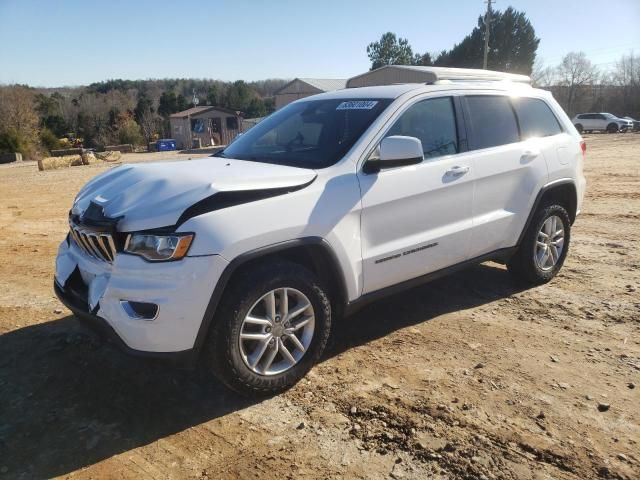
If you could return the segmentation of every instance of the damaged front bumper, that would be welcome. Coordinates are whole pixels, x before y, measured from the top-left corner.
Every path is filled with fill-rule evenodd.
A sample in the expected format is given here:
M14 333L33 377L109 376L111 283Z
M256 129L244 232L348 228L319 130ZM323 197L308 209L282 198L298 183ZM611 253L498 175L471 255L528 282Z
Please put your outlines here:
M215 286L228 263L219 255L187 257L179 261L151 263L137 256L125 254L117 254L112 264L86 255L73 241L63 241L58 250L54 287L57 296L77 317L97 328L130 353L157 356L167 356L190 353L193 348ZM138 302L155 305L157 309L153 318L146 318L133 314L127 302Z

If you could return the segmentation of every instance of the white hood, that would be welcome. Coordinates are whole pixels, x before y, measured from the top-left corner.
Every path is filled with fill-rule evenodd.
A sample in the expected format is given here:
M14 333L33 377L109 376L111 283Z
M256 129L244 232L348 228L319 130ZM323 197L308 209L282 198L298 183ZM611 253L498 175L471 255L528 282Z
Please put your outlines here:
M135 231L174 225L184 210L199 201L221 191L237 191L295 187L311 182L317 176L313 170L255 162L213 157L196 160L123 165L98 176L85 185L78 194L72 209L72 214L81 215L92 201L103 207L104 216L111 218L122 217L118 224L118 231Z

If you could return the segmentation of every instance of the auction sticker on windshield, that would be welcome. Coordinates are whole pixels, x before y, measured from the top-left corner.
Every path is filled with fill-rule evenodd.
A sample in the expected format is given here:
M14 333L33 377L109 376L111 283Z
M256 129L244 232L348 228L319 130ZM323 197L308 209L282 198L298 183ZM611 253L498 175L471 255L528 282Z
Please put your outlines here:
M364 100L366 101L346 101L341 103L337 106L336 110L370 110L379 102L375 101Z

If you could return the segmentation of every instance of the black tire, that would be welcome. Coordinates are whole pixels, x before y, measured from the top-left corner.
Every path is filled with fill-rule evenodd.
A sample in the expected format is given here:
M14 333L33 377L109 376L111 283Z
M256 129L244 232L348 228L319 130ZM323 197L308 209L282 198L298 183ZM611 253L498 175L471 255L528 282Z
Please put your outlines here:
M614 123L609 123L611 124L607 125L606 131L611 134L612 133L616 133L620 130L619 129L618 125Z
M562 266L569 250L571 230L571 224L569 216L567 212L563 206L556 204L546 204L538 209L535 214L523 237L522 241L517 251L507 264L508 270L515 278L528 284L539 285L549 282L558 272ZM564 231L564 244L560 255L555 265L550 270L544 270L539 267L535 259L536 245L538 239L538 235L545 221L552 216L558 216L562 222Z
M208 369L229 388L244 396L255 397L270 396L288 389L300 380L320 358L327 343L331 329L331 305L323 287L314 274L304 267L290 261L268 261L239 274L225 290L222 301L218 308L207 340L205 360ZM282 373L267 376L256 373L250 369L242 358L239 342L240 330L244 319L254 304L265 294L272 290L284 287L293 288L303 293L310 301L314 311L315 325L311 342L297 364Z
M582 133L583 132L583 128L582 124L576 124L575 127L578 132L578 133Z

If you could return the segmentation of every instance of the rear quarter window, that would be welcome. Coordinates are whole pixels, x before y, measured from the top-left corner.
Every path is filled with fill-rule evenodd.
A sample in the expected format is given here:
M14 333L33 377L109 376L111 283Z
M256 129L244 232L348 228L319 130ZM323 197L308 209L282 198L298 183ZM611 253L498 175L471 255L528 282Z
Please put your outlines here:
M534 137L545 137L555 135L561 133L562 129L557 119L549 107L544 101L539 99L522 97L512 99L513 106L519 121L521 136L523 140Z
M518 142L520 139L515 114L508 97L504 96L482 95L466 96L466 101L471 133L469 141L469 146L471 150L487 148Z

